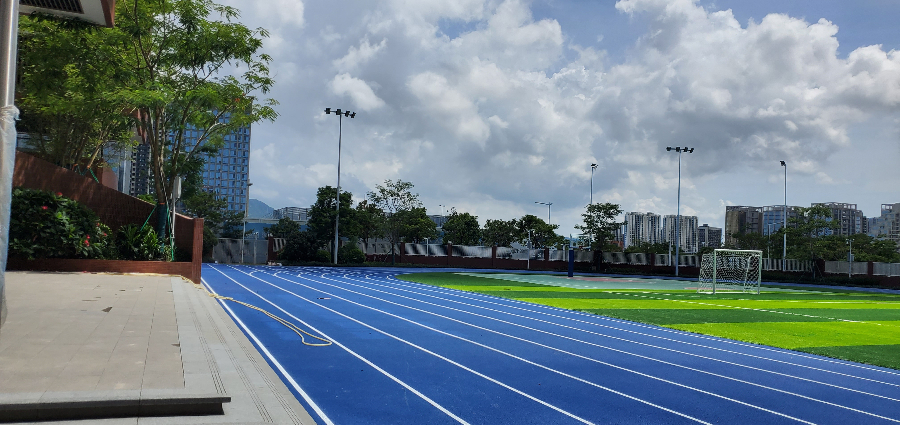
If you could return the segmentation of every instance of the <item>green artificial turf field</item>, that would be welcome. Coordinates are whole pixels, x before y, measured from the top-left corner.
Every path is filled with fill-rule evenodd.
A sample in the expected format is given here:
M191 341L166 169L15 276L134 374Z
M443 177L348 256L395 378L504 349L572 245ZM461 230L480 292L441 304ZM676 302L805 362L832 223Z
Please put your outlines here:
M760 294L733 293L701 294L696 293L696 282L652 279L563 276L472 273L420 273L399 276L400 279L592 313L615 318L651 324L703 334L789 349L892 368L900 370L900 295L848 291L806 290L801 288L763 287Z

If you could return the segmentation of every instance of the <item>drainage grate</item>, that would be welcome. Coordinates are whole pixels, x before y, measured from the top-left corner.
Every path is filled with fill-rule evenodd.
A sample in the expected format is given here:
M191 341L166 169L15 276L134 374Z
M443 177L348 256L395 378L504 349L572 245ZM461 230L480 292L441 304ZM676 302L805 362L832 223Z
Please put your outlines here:
M38 8L55 10L73 13L84 14L80 0L21 0L20 4L24 6L29 6Z

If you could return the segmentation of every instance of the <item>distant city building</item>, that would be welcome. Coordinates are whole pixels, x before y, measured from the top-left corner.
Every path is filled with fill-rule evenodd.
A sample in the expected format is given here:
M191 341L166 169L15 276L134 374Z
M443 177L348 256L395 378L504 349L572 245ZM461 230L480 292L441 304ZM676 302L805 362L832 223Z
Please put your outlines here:
M785 209L783 205L775 205L771 206L766 206L762 207L762 218L760 232L764 235L769 235L778 231L782 228L785 221ZM787 206L787 220L789 223L791 219L797 217L797 207L791 206Z
M877 217L868 220L868 230L867 234L876 238L890 240L900 244L900 203L892 204L881 204L881 215Z
M630 212L625 215L626 226L623 235L625 247L636 245L642 242L653 243L658 243L662 241L661 231L662 229L662 219L660 215L650 212L645 213L637 212Z
M205 155L205 164L202 171L203 185L204 190L211 191L217 194L220 199L225 199L227 203L227 210L243 212L246 207L248 199L249 167L249 159L251 136L251 130L250 126L244 126L224 136L224 145L215 157ZM202 134L203 129L185 129L184 139L187 146L186 151L190 151ZM228 123L231 117L229 113L219 120L223 123Z
M734 245L735 241L732 235L738 233L762 233L763 211L763 207L745 206L726 206L725 227L724 229L725 245L730 246Z
M853 204L832 202L826 203L813 203L812 206L823 206L830 209L832 213L832 217L826 220L831 221L837 221L839 224L838 228L834 230L829 229L824 232L824 235L828 235L835 234L847 236L855 234L865 233L868 223L862 211L857 209L857 205Z
M712 227L707 224L698 227L698 238L700 247L721 248L722 240L723 233L722 228Z
M667 215L663 217L662 242L676 243L676 224L680 222L677 244L682 253L695 253L699 251L698 218L695 216L681 216L678 221L676 215Z
M131 151L131 166L129 167L129 179L128 194L135 196L152 193L154 192L150 170L150 146L146 144L137 144Z
M283 207L285 208L275 209L272 213L272 219L279 220L283 218L287 218L299 222L308 222L309 208L295 207Z

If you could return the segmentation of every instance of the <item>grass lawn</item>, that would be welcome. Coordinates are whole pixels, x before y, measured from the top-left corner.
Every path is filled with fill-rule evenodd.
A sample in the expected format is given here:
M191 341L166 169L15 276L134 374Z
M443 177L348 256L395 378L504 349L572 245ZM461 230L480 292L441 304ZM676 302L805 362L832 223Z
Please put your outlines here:
M615 318L651 324L703 334L800 351L896 369L900 369L900 295L825 290L788 292L763 291L759 294L724 294L708 295L686 290L582 289L477 276L448 273L422 273L398 276L400 279L592 313Z

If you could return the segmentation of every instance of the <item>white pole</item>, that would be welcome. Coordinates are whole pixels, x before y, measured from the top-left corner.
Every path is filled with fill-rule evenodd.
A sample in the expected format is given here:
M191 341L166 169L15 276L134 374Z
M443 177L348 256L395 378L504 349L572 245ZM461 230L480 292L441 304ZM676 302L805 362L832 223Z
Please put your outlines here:
M675 237L675 246L676 252L675 257L675 277L679 276L679 248L680 242L679 238L680 234L680 189L681 167L681 160L682 152L680 149L679 152L678 184L677 207Z
M249 215L249 189L252 184L248 182L246 193L245 209L244 213L242 237L241 252L241 264L244 264L244 254L246 239L246 226ZM254 254L254 261L255 259L255 252Z
M782 161L781 163L784 167L784 189L783 228L783 248L782 271L786 271L786 221L787 213L786 190L786 162Z
M852 264L853 260L852 251L852 239L848 239L849 246L848 265L848 279L852 278Z
M339 119L339 151L337 173L336 206L335 236L334 247L334 264L338 265L338 250L339 238L338 234L339 224L340 191L340 174L341 152L342 114L338 113Z

